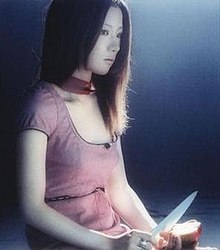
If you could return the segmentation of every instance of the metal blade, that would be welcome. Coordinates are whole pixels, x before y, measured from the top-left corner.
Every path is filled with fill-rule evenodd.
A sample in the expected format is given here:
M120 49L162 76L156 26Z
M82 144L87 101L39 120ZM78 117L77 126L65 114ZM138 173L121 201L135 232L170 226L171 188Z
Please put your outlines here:
M171 230L174 225L175 225L185 212L191 204L195 198L198 192L199 191L196 191L191 194L178 205L174 210L157 225L151 232L153 238L159 233L163 231L167 231Z

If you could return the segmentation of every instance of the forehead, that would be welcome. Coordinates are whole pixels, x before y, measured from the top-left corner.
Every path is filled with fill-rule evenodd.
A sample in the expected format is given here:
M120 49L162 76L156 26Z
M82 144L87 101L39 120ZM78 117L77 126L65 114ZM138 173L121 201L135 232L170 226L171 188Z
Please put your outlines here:
M123 20L123 16L120 8L118 7L110 7L107 13L105 18L104 25L106 24L108 25L112 25L110 26L115 27L117 28L122 27L123 23L122 18Z

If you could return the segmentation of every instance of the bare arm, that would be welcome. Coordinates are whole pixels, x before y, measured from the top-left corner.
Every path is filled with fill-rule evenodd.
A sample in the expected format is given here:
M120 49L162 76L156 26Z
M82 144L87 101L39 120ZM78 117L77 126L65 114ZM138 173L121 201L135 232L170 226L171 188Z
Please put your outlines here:
M124 221L128 223L131 227L131 228L140 230L144 232L150 232L156 225L155 221L152 218L137 195L129 185L126 176L120 142L118 144L118 148L120 156L120 160L119 164L116 168L109 180L107 188L107 193L111 201L113 206L118 213ZM179 233L174 231L167 232L162 232L157 238L155 244L157 245L156 249L161 249L166 246L167 249L172 248L173 240L174 238L176 243L175 249L182 249L181 237ZM195 223L195 227L199 232L200 223Z
M84 249L107 250L113 250L117 249L124 250L132 250L139 249L138 244L140 237L146 239L150 240L150 235L140 232L135 232L130 235L132 236L127 235L115 237L108 236L102 233L92 230L86 229L48 206L44 201L46 183L45 168L47 141L47 136L42 132L35 130L28 130L21 133L18 138L17 160L19 173L19 199L22 212L27 223L47 234L61 241L74 246L78 246ZM125 174L123 168L120 168L119 173L114 173L108 189L111 196L117 199L112 198L113 203L124 219L134 227L146 231L152 227L154 223L142 204L126 183L120 187L120 192L122 200L116 198L117 189L118 185L113 185L115 178L121 181L121 177ZM126 191L123 197L123 191ZM123 202L126 206L122 206ZM124 208L127 212L123 212ZM145 221L141 222L142 218ZM128 205L130 208L126 209Z
M19 196L21 208L25 219L27 223L59 240L69 244L82 247L86 249L111 249L112 239L106 237L93 231L91 231L83 227L46 205L44 201L45 187L45 165L47 141L47 136L42 132L35 130L28 130L20 133L18 140L18 152L19 183L20 191Z
M141 201L136 194L129 185L126 176L123 159L120 141L118 147L120 158L119 166L117 166L110 179L108 184L107 191L109 197L114 207L118 213L132 228L138 229L146 232L150 232L156 225L155 221L151 217Z

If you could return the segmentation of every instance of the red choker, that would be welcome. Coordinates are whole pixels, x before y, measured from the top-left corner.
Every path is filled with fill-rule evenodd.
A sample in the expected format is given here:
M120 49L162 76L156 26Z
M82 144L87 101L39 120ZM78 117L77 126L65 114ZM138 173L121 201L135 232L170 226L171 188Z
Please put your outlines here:
M87 95L91 94L95 92L95 89L92 83L93 82L87 82L80 79L76 78L73 76L71 76L71 77L60 85L61 88L66 91L78 94L83 94Z

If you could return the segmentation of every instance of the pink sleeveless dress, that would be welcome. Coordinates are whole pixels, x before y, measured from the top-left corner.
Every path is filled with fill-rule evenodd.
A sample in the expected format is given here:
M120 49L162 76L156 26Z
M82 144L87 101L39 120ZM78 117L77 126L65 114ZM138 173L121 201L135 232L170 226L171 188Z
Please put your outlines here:
M113 208L105 192L105 187L110 176L120 159L117 147L117 141L100 144L95 144L88 142L82 138L76 129L65 104L63 100L50 83L41 82L29 97L25 103L24 107L18 118L18 132L29 129L35 129L41 131L47 135L48 139L46 161L46 180L45 201L47 205L79 224L87 228L99 231L111 235L117 235L129 231L128 227L121 223L120 218ZM45 246L45 242L53 242L52 238L33 228L28 225L27 232L27 237L31 247L35 247L35 244Z

